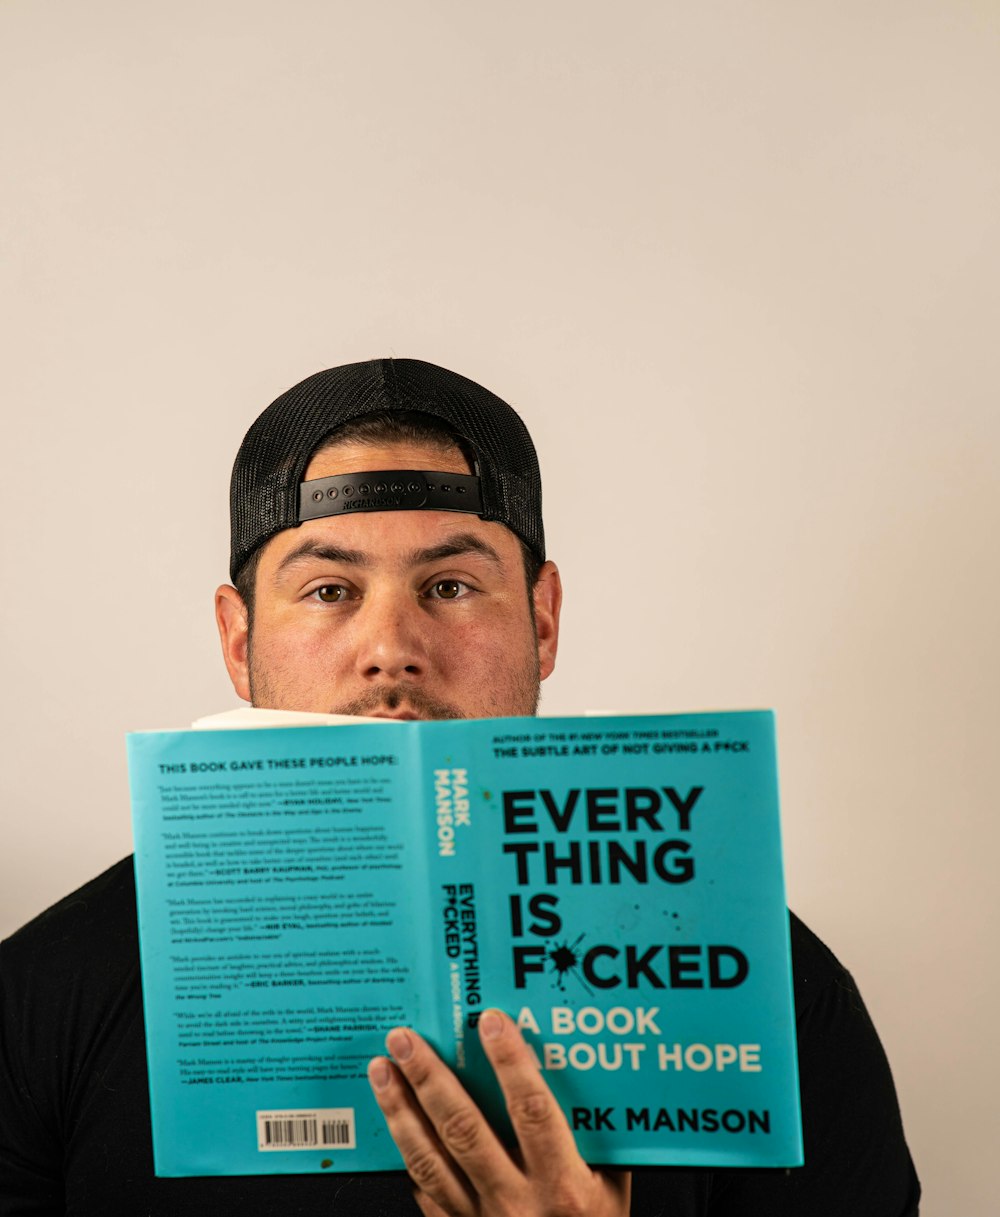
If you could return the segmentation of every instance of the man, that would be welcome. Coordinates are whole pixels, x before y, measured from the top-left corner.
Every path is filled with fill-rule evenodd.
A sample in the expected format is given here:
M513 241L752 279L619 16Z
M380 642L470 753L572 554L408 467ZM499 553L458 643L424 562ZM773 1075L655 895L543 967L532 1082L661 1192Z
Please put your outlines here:
M411 1193L425 1216L615 1214L901 1217L916 1213L919 1190L904 1140L888 1065L852 980L821 943L793 918L792 931L806 1163L796 1171L598 1171L581 1161L569 1129L512 1021L499 1011L482 1016L480 1034L508 1102L520 1152L508 1154L455 1078L413 1028L395 1028L368 1072L373 1090L409 1172L339 1177L153 1178L131 861L127 859L22 929L0 951L0 1214L394 1214L414 1211ZM545 557L538 468L529 436L511 407L469 380L416 360L383 360L320 372L284 394L253 424L237 457L232 484L232 583L217 590L216 611L224 657L237 693L261 706L412 718L530 714L556 659L561 593L558 571Z

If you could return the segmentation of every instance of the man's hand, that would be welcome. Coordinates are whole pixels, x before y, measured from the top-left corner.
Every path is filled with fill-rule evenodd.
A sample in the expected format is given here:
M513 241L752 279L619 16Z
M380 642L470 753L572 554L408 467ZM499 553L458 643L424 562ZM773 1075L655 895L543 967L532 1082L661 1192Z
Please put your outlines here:
M369 1081L416 1189L415 1199L426 1217L625 1217L629 1210L631 1180L628 1172L593 1171L581 1158L566 1120L542 1077L534 1057L514 1023L499 1011L485 1011L479 1022L480 1039L501 1086L519 1147L516 1157L508 1152L456 1078L418 1034L401 1027L390 1032L386 1043L394 1061L379 1056L369 1065Z

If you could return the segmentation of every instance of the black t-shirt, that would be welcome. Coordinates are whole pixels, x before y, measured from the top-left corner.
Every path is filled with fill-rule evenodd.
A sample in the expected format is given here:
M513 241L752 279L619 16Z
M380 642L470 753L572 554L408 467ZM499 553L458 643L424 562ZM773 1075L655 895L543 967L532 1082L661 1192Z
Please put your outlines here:
M404 1173L158 1179L153 1174L132 861L125 859L0 944L0 1216L67 1215L74 1217L252 1217L261 1214L385 1217L418 1213ZM644 1217L908 1217L917 1213L919 1187L904 1139L894 1087L881 1045L853 980L821 942L793 914L791 930L806 1166L792 1170L640 1170L634 1176L632 1214Z

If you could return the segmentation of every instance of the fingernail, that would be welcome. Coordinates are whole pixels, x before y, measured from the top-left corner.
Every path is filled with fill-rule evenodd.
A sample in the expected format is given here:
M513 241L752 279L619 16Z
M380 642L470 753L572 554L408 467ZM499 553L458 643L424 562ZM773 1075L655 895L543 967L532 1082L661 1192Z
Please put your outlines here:
M386 1041L388 1049L394 1059L401 1062L409 1060L413 1053L413 1044L410 1036L405 1029L397 1028L389 1033Z
M377 1058L370 1062L368 1069L368 1077L373 1088L378 1091L385 1089L389 1084L391 1075L388 1062L381 1058Z
M497 1011L486 1011L479 1021L480 1034L483 1039L492 1039L498 1037L501 1033L503 1029L503 1022Z

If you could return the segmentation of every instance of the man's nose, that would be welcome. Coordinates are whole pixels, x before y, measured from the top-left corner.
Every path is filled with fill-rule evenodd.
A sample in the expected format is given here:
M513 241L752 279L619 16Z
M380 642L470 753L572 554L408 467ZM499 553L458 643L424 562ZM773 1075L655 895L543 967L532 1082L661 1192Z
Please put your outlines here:
M358 616L359 635L356 661L358 673L368 679L409 677L416 678L425 674L428 664L428 651L425 615L418 601L409 595L382 593L366 599Z

